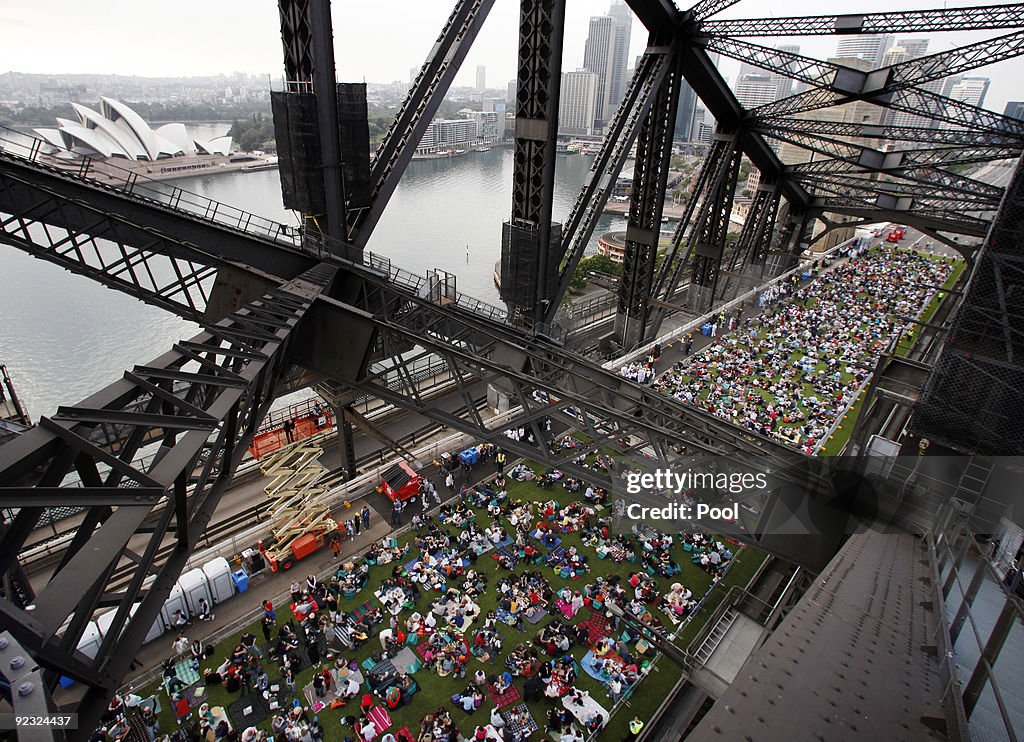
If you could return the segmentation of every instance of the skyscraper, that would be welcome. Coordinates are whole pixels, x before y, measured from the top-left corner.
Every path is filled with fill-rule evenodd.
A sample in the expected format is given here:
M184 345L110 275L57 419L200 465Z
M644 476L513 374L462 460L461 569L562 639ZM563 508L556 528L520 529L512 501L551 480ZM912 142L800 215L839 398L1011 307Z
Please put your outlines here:
M598 87L595 119L599 127L612 117L623 97L628 83L626 73L632 23L632 14L627 5L619 0L613 0L608 15L591 17L584 55L584 69L596 75Z
M559 132L572 135L590 135L594 133L595 110L597 99L597 75L586 70L579 70L562 74L559 107Z
M964 77L951 87L948 97L968 104L973 106L982 107L990 84L990 79L986 77Z
M896 41L894 45L883 54L882 66L897 65L926 55L928 50L928 39L918 39L904 38ZM883 115L883 123L904 127L926 127L930 126L930 120L922 116L906 111L898 111L888 110ZM939 93L942 86L942 80L935 80L920 86L925 90L935 93Z
M595 119L603 124L606 117L606 102L612 55L612 50L615 30L614 21L610 16L595 16L590 18L589 31L585 46L584 57L584 69L596 75L597 79L598 98L595 110Z
M680 88L680 92L673 138L684 141L692 141L695 136L693 129L697 100L697 95L689 84L683 79Z
M621 102L628 84L627 71L632 22L633 16L627 4L621 0L613 0L608 14L614 20L614 36L612 48L612 56L608 81L607 108L609 118Z
M891 44L893 36L887 35L853 35L838 42L836 57L843 58L857 58L868 62L871 69L881 66L883 56Z
M1024 120L1024 101L1009 101L1006 105L1003 114L1005 116L1011 117Z
M736 86L736 98L744 108L749 109L772 102L776 99L776 95L778 82L773 74L765 73L749 73L741 75Z
M486 68L482 65L478 65L476 69L476 89L483 92L486 88Z

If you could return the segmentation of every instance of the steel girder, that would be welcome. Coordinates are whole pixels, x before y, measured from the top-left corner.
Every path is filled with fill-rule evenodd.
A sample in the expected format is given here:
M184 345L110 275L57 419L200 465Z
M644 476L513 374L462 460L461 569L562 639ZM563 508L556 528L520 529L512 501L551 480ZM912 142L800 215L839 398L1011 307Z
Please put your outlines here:
M342 167L341 141L339 135L339 116L330 0L278 0L284 50L285 74L287 91L293 93L311 93L315 94L320 152L319 168L324 188L324 224L312 222L325 233L336 239L345 239L348 235L347 196Z
M562 261L562 242L559 228L553 230L552 216L561 78L561 65L565 7L565 0L522 0L520 15L511 221L504 228L509 234L502 244L502 295L522 318L534 325L543 324L549 306L560 304L553 294L555 283L553 272ZM528 286L515 279L524 274L528 275Z
M912 430L957 450L986 455L1021 455L1024 451L1022 389L1024 385L1024 244L1021 237L1024 223L1024 168L1018 161L1003 203L975 263L962 301L953 318L948 337L930 373L911 421Z
M355 303L320 296L318 302L327 322L332 312L356 332L373 331L374 357L384 359L403 376L411 376L407 349L417 346L439 358L471 413L467 419L438 410L434 399L408 383L401 389L391 388L370 374L353 374L338 381L436 421L554 467L570 469L582 450L566 452L551 447L543 430L543 419L550 416L589 435L588 452L609 445L624 451L648 450L656 461L669 461L679 447L713 454L754 453L780 465L800 460L802 455L769 438L740 429L713 416L634 382L539 337L526 344L517 329L486 319L451 305L435 303L365 272L363 290ZM472 387L487 384L507 393L515 414L486 420L474 409ZM520 427L534 432L534 443L506 439L503 431ZM604 482L616 492L621 483Z
M923 143L969 147L999 147L1024 148L1024 137L1006 130L970 131L959 129L934 128L834 121L821 121L810 118L780 118L754 124L754 130L765 135L780 138L784 135L795 136L819 136L828 139L850 138L854 140L887 140L896 143Z
M764 264L771 246L780 198L780 194L774 184L762 182L759 186L749 207L742 231L738 240L736 249L728 266L728 271L735 271L750 264Z
M652 286L660 239L660 228L672 148L677 106L683 80L679 55L674 55L673 63L657 91L654 102L642 126L637 142L636 159L626 235L622 277L619 283L615 335L621 348L633 348L646 336Z
M338 268L324 264L273 290L191 340L175 344L171 351L145 366L137 366L122 379L73 407L60 407L55 415L0 449L0 504L21 508L0 536L0 565L12 565L45 506L74 502L89 509L47 585L37 594L32 612L0 598L4 625L51 674L54 686L58 672L87 686L76 708L83 734L95 727L107 706L107 700L122 681L220 499L291 363L288 353L293 334L317 295L328 289ZM117 607L110 627L93 660L77 652L77 645L96 608ZM133 429L115 448L101 450L88 441L92 430L115 424ZM117 594L107 593L108 578L125 559L138 565L128 586ZM133 462L150 431L158 431L161 446L147 466ZM166 539L177 545L171 552L160 552ZM82 486L69 488L67 480L76 474Z
M689 267L700 237L707 231L707 225L716 219L716 211L720 211L730 181L735 188L735 180L741 155L737 147L736 137L718 133L705 160L682 218L674 231L670 245L653 281L651 295L661 302L669 302L675 295L683 276ZM652 336L656 334L665 316L665 310L659 303L652 312L648 334ZM700 266L702 275L712 264L703 260L692 263ZM710 254L714 249L710 247L701 251Z
M592 164L590 173L575 201L563 229L563 262L559 272L557 298L565 296L574 273L592 236L611 190L635 142L641 123L651 110L655 97L673 62L672 47L648 47L640 60L619 107L614 116L602 141L601 149ZM550 321L557 310L558 302L554 302L548 309L546 321Z
M0 167L0 212L7 212L7 216L0 214L0 240L31 254L199 324L222 317L229 311L227 298L221 291L221 301L214 300L216 278L221 271L234 272L236 280L245 280L258 294L267 287L282 282L280 278L206 252L193 245L165 235L141 223L131 222L114 212L95 207L84 201L64 195L59 191L20 178Z
M495 0L457 0L454 8L417 77L408 95L378 148L371 170L371 191L368 207L350 212L349 234L351 241L359 248L364 248L424 134L430 124L493 4Z
M859 14L771 18L756 18L707 21L701 24L702 33L719 36L792 36L914 33L995 29L1020 27L1024 22L1024 3L956 8Z

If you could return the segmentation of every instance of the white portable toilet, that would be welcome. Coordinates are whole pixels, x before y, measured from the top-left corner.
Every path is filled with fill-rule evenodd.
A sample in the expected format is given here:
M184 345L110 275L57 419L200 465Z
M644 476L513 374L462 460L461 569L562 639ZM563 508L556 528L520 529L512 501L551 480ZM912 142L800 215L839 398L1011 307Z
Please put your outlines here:
M174 626L173 618L176 611L180 610L184 612L186 616L190 615L189 608L185 601L182 589L176 582L161 610L161 618L166 630L172 630Z
M217 557L203 566L202 570L206 577L211 591L214 603L220 603L233 596L235 589L234 583L231 577L231 569L226 557Z
M103 638L106 638L108 632L117 610L113 608L98 617L96 623ZM161 636L164 632L164 625L159 617L152 626L144 639L145 644ZM130 616L134 616L140 604L141 603L134 603L130 611Z
M182 575L177 582L181 589L190 613L193 617L198 616L199 599L203 596L212 607L213 603L208 581L202 569L196 568Z
M96 622L89 621L76 648L91 659L95 659L102 641L102 636L97 626Z

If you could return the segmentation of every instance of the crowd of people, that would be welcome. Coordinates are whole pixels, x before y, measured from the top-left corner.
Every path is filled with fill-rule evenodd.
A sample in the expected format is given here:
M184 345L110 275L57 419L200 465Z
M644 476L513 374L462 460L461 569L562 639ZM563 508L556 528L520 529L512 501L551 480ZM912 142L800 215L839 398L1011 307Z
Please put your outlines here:
M281 623L271 602L263 604L262 641L245 631L220 662L210 663L214 649L180 636L165 671L171 700L184 691L177 664L186 661L207 684L242 696L283 688L280 706L271 714L270 733L249 727L235 729L220 709L201 708L197 717L202 738L316 740L324 736L318 713L326 706L346 706L342 722L352 740L403 740L396 729L385 730L373 708L396 710L411 702L419 688L413 673L419 671L466 681L465 690L452 697L453 706L469 714L491 705L494 697L520 689L525 702L549 702L545 731L562 740L580 740L606 723L607 713L577 685L579 668L572 651L580 647L590 658L588 672L601 681L613 705L640 677L638 634L611 617L601 634L579 618L588 607L596 617L613 605L656 629L683 619L697 598L678 581L662 592L656 580L675 571L687 550L695 564L709 552L717 555L714 568L720 570L732 555L720 544L702 535L652 532L614 533L609 518L597 517L606 493L554 469L539 472L520 464L514 472L538 485L538 498L510 498L504 471L477 486L460 488L460 496L434 514L417 516L409 542L386 537L372 542L358 559L346 562L323 580L312 574L291 584L287 620ZM491 713L489 723L476 726L471 738L521 741L529 732L528 713L518 706ZM426 742L458 739L460 726L443 706L426 715L409 737ZM587 578L594 557L638 563L630 577L599 577L581 588L555 587L550 577ZM384 565L391 565L375 593L377 600L343 611L341 602L355 596ZM527 625L543 621L535 633L510 647L506 632L527 632ZM414 666L388 660L412 649L422 662ZM354 652L372 641L372 662L356 663ZM573 532L582 536L582 545L560 543ZM306 687L297 687L297 676L314 671ZM481 608L483 595L494 596L494 610ZM556 486L573 497L558 498L546 493ZM498 571L483 568L493 558ZM359 714L354 713L355 699L361 699ZM431 597L425 610L420 598Z
M716 319L716 340L700 352L677 362L671 369L655 374L653 364L644 364L644 380L663 393L702 408L737 425L777 439L809 453L814 453L852 402L882 353L904 331L908 329L952 271L952 262L908 250L854 248L849 259L802 285L796 280L776 284L763 296L769 297L761 314L738 322L735 316ZM622 369L623 374L640 381L632 364Z

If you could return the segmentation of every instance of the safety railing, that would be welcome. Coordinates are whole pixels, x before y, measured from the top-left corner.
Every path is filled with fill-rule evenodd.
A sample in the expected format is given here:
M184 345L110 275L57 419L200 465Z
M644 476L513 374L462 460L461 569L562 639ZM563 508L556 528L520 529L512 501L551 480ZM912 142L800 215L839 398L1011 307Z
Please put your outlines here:
M389 258L358 249L346 242L318 234L311 234L300 227L283 224L148 176L135 169L122 167L108 160L98 161L58 147L44 139L0 125L0 156L19 159L57 175L78 180L146 202L154 206L185 213L196 219L311 253L323 258L332 257L369 267L384 274L394 283L418 294L426 283L426 278L393 265ZM450 303L473 314L502 323L509 323L508 311L456 291Z
M980 539L973 531L968 514L954 500L949 503L926 541L931 564L936 606L944 608L935 639L938 655L943 658L941 679L948 723L964 719L972 739L1018 739L1024 736L1024 705L1021 701L1020 659L1024 654L1024 607L1019 565L998 564L992 559L996 541L1008 540L1015 534L1012 528L990 540Z

